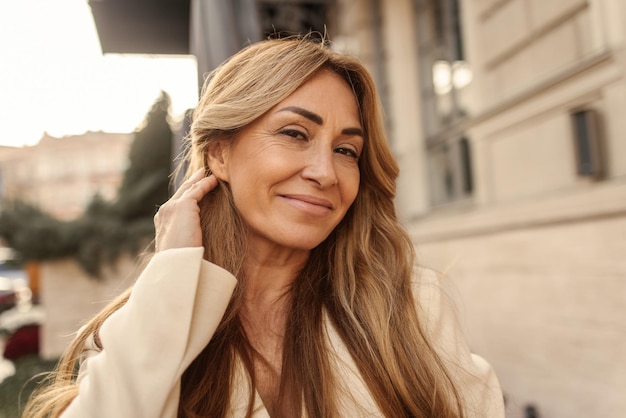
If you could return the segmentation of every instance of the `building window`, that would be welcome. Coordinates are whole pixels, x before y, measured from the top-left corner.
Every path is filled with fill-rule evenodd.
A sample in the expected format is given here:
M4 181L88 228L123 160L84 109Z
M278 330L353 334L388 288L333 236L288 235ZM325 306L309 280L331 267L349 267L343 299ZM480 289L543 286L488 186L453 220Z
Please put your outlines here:
M320 37L324 35L327 24L328 4L328 0L257 0L257 7L261 29L264 38L269 37L282 37L313 32L319 35Z
M465 88L472 80L471 68L465 59L465 55L461 27L459 0L415 0L420 78L420 94L423 112L423 127L426 143L430 181L431 203L435 206L467 198L472 194L472 179L470 143L466 137L455 128L469 113L465 105L464 96Z
M432 204L436 206L470 197L473 190L471 171L471 156L468 138L463 137L452 141L437 144L428 149L428 169Z
M570 117L571 117L573 132L573 143L575 151L577 174L580 176L595 180L601 180L605 174L605 165L604 150L603 150L599 117L597 110L590 108L585 108L572 111Z

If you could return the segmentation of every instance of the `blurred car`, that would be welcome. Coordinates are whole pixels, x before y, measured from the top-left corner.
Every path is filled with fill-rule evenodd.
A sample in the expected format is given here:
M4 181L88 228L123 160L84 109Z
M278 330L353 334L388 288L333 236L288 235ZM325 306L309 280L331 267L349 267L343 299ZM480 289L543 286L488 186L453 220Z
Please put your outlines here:
M7 277L0 276L0 313L15 307L18 301L18 290L15 285L13 280Z
M18 305L30 302L32 294L28 285L28 275L17 260L14 251L6 247L0 247L0 313L16 307Z
M0 334L4 340L3 348L0 357L14 361L26 355L39 353L39 329L44 317L43 308L32 304L32 294L22 270L0 270Z

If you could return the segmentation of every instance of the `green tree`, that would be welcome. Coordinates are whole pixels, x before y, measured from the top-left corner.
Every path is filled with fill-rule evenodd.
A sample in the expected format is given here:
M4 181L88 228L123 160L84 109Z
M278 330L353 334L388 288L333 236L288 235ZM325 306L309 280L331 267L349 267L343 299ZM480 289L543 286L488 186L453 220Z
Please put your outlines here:
M0 216L0 236L13 248L17 251L22 260L43 260L63 257L78 251L80 232L75 222L61 221L49 215L33 205L20 201L4 202Z
M135 254L155 235L152 218L159 206L167 200L169 195L169 179L172 157L172 133L168 121L170 98L163 92L147 115L141 128L136 133L129 152L129 165L124 174L115 203L106 202L99 194L95 194L82 216L73 221L62 221L51 216L33 205L19 201L3 202L0 212L0 237L17 252L22 261L37 260L47 260L73 256L90 275L98 277L103 263L111 263L124 252Z
M169 175L171 170L172 154L172 132L168 121L170 97L163 91L160 97L146 116L143 129L137 132L131 146L129 156L130 164L124 176L118 195L116 209L124 220L129 220L153 216L160 205L167 200L169 193Z

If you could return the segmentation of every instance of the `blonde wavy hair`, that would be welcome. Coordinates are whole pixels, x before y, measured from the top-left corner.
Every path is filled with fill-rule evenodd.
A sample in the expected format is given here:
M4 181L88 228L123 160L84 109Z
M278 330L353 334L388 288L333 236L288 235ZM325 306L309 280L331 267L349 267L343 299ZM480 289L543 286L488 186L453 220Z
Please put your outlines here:
M337 417L337 387L329 360L322 318L327 315L343 339L375 401L385 417L463 417L461 398L442 362L426 338L416 310L411 283L415 256L411 242L397 220L394 205L395 183L399 170L386 140L379 101L373 80L363 65L355 58L333 52L326 43L305 38L265 40L248 46L208 75L191 126L187 175L206 165L208 148L216 141L235 137L240 129L257 119L321 70L330 70L341 76L352 89L358 104L365 136L365 145L359 161L361 180L357 197L346 216L325 241L312 251L306 266L293 285L283 350L283 363L279 398L312 417ZM254 350L246 338L239 317L246 281L242 271L242 261L246 255L245 227L238 214L228 184L222 183L200 202L206 259L231 271L239 281L223 319L212 340L183 374L178 416L190 418L227 416L236 357L244 361L250 385L254 380ZM77 394L74 371L87 337L97 336L103 321L126 302L130 293L130 288L87 324L65 353L50 383L32 397L23 416L36 417L58 416ZM246 416L253 413L253 390Z

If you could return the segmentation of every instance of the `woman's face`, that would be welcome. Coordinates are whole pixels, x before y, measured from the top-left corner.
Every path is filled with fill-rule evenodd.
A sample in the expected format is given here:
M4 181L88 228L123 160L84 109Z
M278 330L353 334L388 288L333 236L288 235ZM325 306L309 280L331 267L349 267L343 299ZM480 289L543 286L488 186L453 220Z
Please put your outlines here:
M257 120L243 129L224 151L223 169L215 173L230 184L236 206L250 230L249 245L251 249L258 245L269 245L272 250L282 247L300 250L310 250L322 242L341 221L356 197L359 187L360 175L358 161L364 146L363 133L356 100L352 91L344 80L331 71L323 70Z

